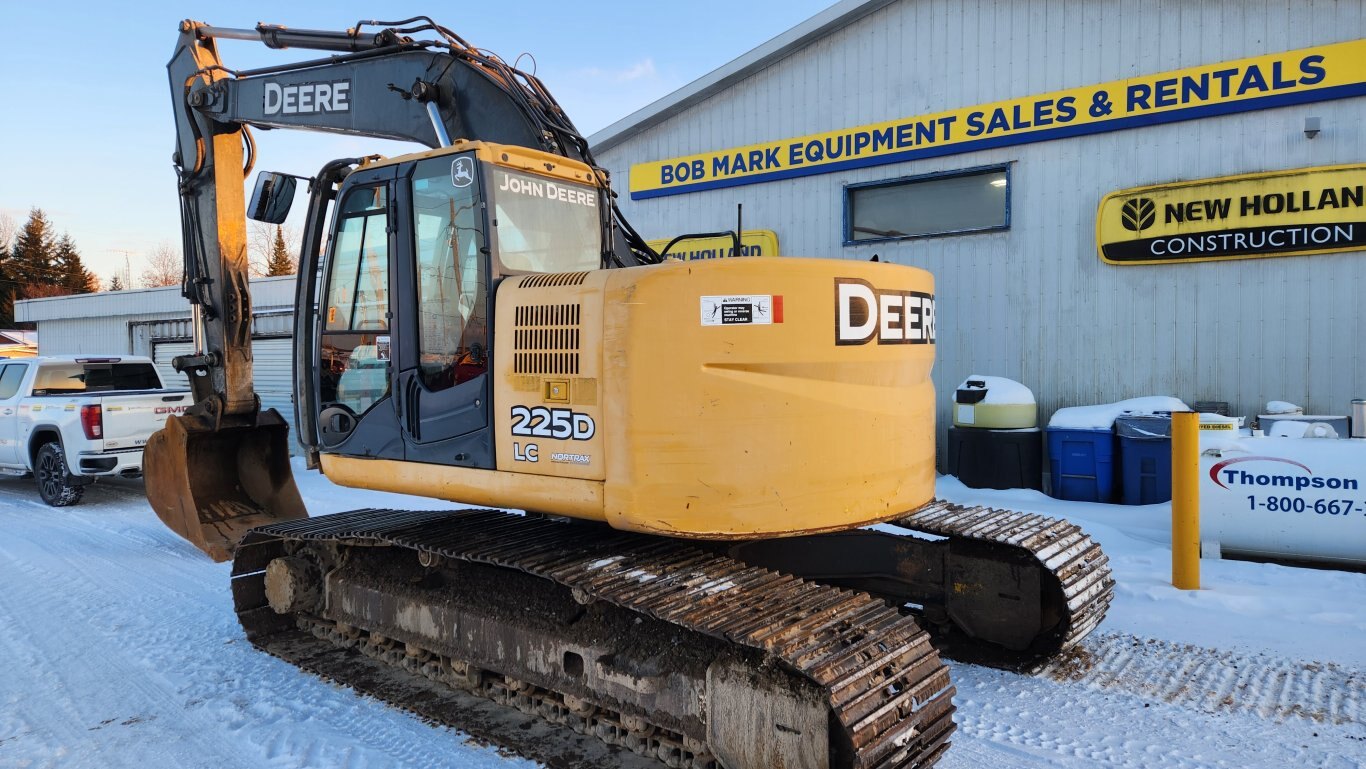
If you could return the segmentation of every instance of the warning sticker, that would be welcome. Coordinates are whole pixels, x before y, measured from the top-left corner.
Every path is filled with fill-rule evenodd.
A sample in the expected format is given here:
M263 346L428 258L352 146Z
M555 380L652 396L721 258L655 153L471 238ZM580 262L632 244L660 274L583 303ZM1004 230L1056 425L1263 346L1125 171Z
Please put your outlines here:
M774 319L774 297L770 295L735 295L733 296L701 296L701 325L706 326L735 325L767 325L781 321L781 317Z

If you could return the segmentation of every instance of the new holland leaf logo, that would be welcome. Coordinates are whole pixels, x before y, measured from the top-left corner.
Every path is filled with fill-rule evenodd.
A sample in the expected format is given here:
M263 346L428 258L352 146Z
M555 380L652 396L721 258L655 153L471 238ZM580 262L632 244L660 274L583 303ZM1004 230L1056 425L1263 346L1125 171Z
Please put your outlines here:
M1126 201L1121 209L1122 223L1125 229L1135 232L1140 232L1154 224L1156 207L1152 200L1148 198L1140 197Z

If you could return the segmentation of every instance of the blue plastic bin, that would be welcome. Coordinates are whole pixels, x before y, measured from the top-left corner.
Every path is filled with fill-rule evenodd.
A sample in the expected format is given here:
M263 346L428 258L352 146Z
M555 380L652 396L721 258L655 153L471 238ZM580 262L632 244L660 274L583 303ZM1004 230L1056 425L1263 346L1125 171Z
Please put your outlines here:
M1110 502L1114 495L1114 472L1115 436L1111 430L1087 430L1054 428L1050 427L1046 430L1050 463L1052 497L1075 501Z
M1123 417L1116 420L1116 431L1119 443L1122 484L1121 501L1127 505L1139 505L1163 503L1171 500L1171 417L1166 415Z

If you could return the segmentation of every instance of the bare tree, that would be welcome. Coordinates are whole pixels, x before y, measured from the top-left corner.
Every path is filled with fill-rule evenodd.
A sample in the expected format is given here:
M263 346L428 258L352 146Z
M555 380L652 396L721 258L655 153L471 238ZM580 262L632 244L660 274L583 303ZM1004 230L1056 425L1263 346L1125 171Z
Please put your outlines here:
M181 282L183 271L183 262L180 256L168 242L162 241L147 257L147 265L141 274L141 282L144 287L157 287L177 285Z
M13 245L15 236L18 230L18 226L13 217L0 211L0 250L4 250Z
M249 270L252 277L263 277L270 273L270 262L275 250L277 225L251 220L249 224L248 248L249 254ZM296 259L300 243L300 236L296 228L287 225L279 227L287 247L287 252L291 260Z

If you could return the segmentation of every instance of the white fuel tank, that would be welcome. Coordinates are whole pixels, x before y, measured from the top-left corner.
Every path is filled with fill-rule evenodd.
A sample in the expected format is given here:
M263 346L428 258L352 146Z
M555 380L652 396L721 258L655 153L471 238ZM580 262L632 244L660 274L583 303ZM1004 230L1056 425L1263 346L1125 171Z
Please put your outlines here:
M1217 541L1222 551L1242 554L1366 565L1366 440L1307 439L1303 438L1223 435L1202 431L1200 509L1202 541Z

